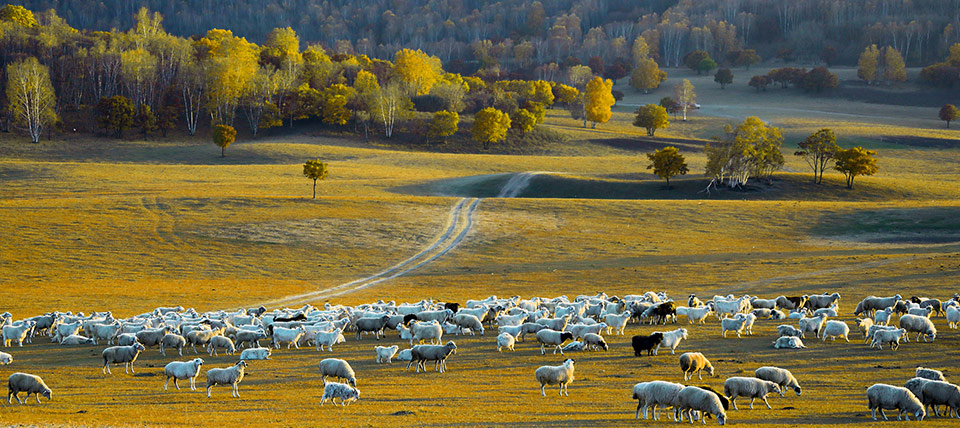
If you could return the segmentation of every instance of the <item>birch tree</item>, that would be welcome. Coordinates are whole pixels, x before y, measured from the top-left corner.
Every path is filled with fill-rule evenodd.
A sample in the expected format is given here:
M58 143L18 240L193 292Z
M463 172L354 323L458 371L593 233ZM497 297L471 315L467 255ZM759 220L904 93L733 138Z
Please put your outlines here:
M54 109L56 105L56 97L51 82L48 68L40 64L36 57L30 57L7 66L7 74L8 78L6 92L8 105L12 111L16 124L24 128L30 136L33 143L37 143L44 128L57 120L57 115Z

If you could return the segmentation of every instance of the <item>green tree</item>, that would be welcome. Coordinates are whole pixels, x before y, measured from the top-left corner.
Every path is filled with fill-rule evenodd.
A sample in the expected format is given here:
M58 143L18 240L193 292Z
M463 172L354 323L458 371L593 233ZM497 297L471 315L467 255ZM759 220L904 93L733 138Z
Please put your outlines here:
M647 153L646 155L651 163L647 166L647 170L652 169L657 176L666 179L667 187L671 187L669 181L671 177L678 175L685 175L689 170L683 155L679 153L678 149L672 146L668 146L651 153Z
M140 108L137 109L137 113L134 118L134 125L141 129L141 133L146 136L159 129L157 117L149 106L145 104L141 104Z
M511 125L511 120L507 114L499 110L488 107L476 113L471 130L472 135L475 140L482 143L484 150L488 149L490 144L500 141L506 138L507 131Z
M44 127L57 122L59 120L55 111L56 102L56 96L51 82L48 68L40 64L36 57L30 57L7 65L7 84L6 91L7 105L11 112L15 123L27 130L33 143L37 143Z
M694 106L696 99L696 95L694 86L688 79L684 79L676 85L674 89L675 96L674 98L683 114L682 120L687 121L687 111Z
M305 163L303 167L303 175L307 178L313 180L313 199L316 199L316 188L317 182L325 179L328 175L328 167L327 163L323 162L319 159L310 160Z
M529 111L525 109L518 109L511 117L511 126L521 132L521 135L533 130L537 123L537 118Z
M949 128L950 122L959 118L960 118L960 111L957 107L952 104L946 104L941 107L939 114L939 118L946 122L946 127Z
M212 137L215 144L221 148L221 157L225 157L225 150L230 144L234 142L237 134L235 129L228 125L219 124L214 127Z
M845 175L848 189L852 189L855 177L862 175L867 176L873 175L878 172L877 161L875 157L877 151L867 150L862 147L858 146L850 149L841 149L836 154L836 162L834 168Z
M633 125L638 127L645 128L648 136L653 137L656 130L668 127L669 123L667 109L663 106L652 104L648 104L635 110L636 116Z
M97 107L98 113L98 122L104 129L113 131L117 138L121 138L124 131L133 126L135 110L132 103L128 98L118 95L108 98L102 98L99 102Z
M447 111L439 111L434 113L428 132L428 138L440 138L445 143L447 137L453 135L458 131L459 115L457 112Z
M742 124L735 127L729 125L725 126L725 134L723 138L715 137L714 142L706 145L704 151L707 155L707 164L704 173L712 179L707 189L724 182L731 188L741 187L747 184L749 177L763 177L782 167L784 159L780 149L783 139L782 134L779 128L769 126L757 117L747 117Z
M157 127L161 132L162 136L165 138L169 130L174 129L179 118L180 107L173 105L164 105L161 109L157 119Z
M684 64L693 71L697 71L698 75L701 74L701 70L699 68L700 63L705 59L710 59L709 54L705 51L701 50L697 50L689 53L684 57Z
M705 58L698 63L696 69L699 76L702 73L708 73L712 70L717 68L717 63L713 59L709 58Z
M714 81L721 85L721 89L725 89L725 86L732 83L734 76L732 72L729 68L721 68L716 72L715 76Z
M840 148L836 143L836 136L830 129L824 128L815 132L798 144L799 150L794 153L796 156L800 156L812 167L814 174L814 182L818 184L822 184L823 173L828 162L833 159Z

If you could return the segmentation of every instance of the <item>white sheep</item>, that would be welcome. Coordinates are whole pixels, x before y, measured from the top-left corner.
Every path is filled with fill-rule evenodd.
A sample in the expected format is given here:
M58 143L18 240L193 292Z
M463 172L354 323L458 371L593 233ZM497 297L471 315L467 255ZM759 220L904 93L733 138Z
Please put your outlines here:
M215 336L208 341L207 350L211 356L218 356L218 349L222 349L226 355L232 355L237 351L233 341L229 337L223 336Z
M915 377L910 379L905 383L904 387L914 394L917 399L922 403L924 402L922 391L923 385L932 380L918 377ZM929 413L929 408L925 406L925 410Z
M695 323L704 324L706 318L714 312L711 306L704 306L696 308L691 308L687 310L687 314L688 322L691 324Z
M675 330L667 332L661 332L664 337L654 350L654 355L658 355L658 351L661 347L670 348L671 354L675 354L675 350L681 341L688 338L688 332L686 328L679 328Z
M874 323L877 325L889 325L890 319L893 313L893 309L889 307L884 309L876 311L874 318Z
M135 333L121 333L117 338L117 345L124 346L128 346L137 343L137 339Z
M756 398L761 398L769 410L772 408L765 397L772 392L783 396L783 392L777 383L758 378L740 377L729 377L724 383L724 395L728 397L735 410L738 410L735 400L739 397L750 398L750 409L753 409L753 404Z
M685 386L681 384L663 381L651 381L636 384L633 388L633 396L638 402L635 418L639 419L641 408L643 412L643 418L647 420L648 410L652 407L652 416L653 420L659 420L658 406L662 408L671 407L677 408L677 395Z
M568 343L562 347L562 352L581 352L585 350L585 343L580 341L573 341Z
M82 327L82 321L76 321L71 323L61 323L56 326L54 330L56 334L52 337L51 342L60 342L64 338L73 335L78 334ZM6 333L4 333L4 341L7 338ZM7 326L3 328L6 330Z
M17 342L18 347L22 347L24 341L36 324L34 321L27 321L17 325L4 325L2 328L3 347L7 347L11 346L13 341ZM65 336L76 334L79 329L79 322L76 328L71 332Z
M160 353L165 357L165 348L176 348L179 356L182 356L182 350L186 345L186 339L182 336L172 333L168 333L161 338L160 345Z
M203 347L208 344L211 339L222 334L222 329L212 330L202 329L188 332L184 336L188 344L190 344L196 354L199 354L195 346L200 345Z
M447 357L452 353L456 353L457 347L454 341L449 341L444 345L418 345L411 348L411 361L407 363L406 370L413 362L417 362L417 372L419 373L422 368L426 372L425 361L435 361L435 371L442 373L446 371L446 366L445 362Z
M738 317L736 318L725 318L721 319L722 337L726 338L725 337L726 331L735 331L739 339L748 321L746 318Z
M99 323L92 326L92 333L91 337L96 341L102 340L106 340L108 345L112 345L115 338L119 335L122 324L118 321L107 324Z
M802 341L800 337L792 336L780 336L773 344L775 349L801 349L806 348Z
M485 331L479 318L470 314L458 314L453 317L454 324L460 328L460 334L463 334L463 329L466 328L470 330L471 334L475 334L473 332L479 331L480 335L483 336ZM515 326L519 328L519 325Z
M747 333L748 335L752 335L752 328L757 318L757 316L751 313L740 313L735 315L735 318L742 318L746 321L744 324L743 331Z
M602 349L606 351L610 348L604 338L598 334L592 333L586 333L582 338L585 349L590 350L598 350Z
M873 319L867 318L862 319L858 318L856 322L858 329L862 333L866 339L867 335L867 332L870 327L874 325Z
M724 425L726 421L726 414L721 401L717 394L711 391L695 386L688 386L677 392L677 405L679 417L677 421L682 421L684 412L692 424L693 420L693 411L714 415L717 419L719 425ZM705 418L702 417L703 424L706 423Z
M405 349L398 352L396 358L399 361L408 361L408 362L412 360L412 348L407 348L409 349Z
M8 379L8 404L12 403L12 398L15 397L21 405L25 403L20 398L18 394L21 392L27 392L26 396L23 400L28 400L30 395L34 394L39 405L41 403L40 398L41 395L50 400L52 399L52 391L39 376L19 372L10 375Z
M400 346L394 345L389 347L379 346L375 347L376 357L376 361L379 365L385 363L392 364L392 359L398 352Z
M0 352L0 365L7 365L12 363L13 359L12 355L9 354L4 352Z
M574 365L575 361L572 359L567 359L561 366L542 366L535 370L535 377L541 386L541 395L545 397L545 385L559 385L559 395L568 396L567 389L569 384L575 380L574 373L575 369Z
M829 320L823 329L821 336L822 341L825 341L829 338L836 341L836 338L844 338L848 343L849 328L843 321Z
M888 420L883 411L885 409L891 410L898 409L898 420L901 420L901 415L905 415L907 420L909 420L909 413L914 413L917 419L922 421L925 416L925 412L922 404L912 392L905 388L884 384L877 384L873 385L867 389L868 407L872 412L873 419L876 420L877 409L884 420Z
M907 330L900 328L902 329L884 330L878 330L872 335L873 340L871 344L871 348L875 346L882 350L882 345L889 342L891 350L897 350L899 347L899 340L907 335Z
M346 380L351 386L356 386L356 380L355 373L349 363L344 360L335 358L329 358L322 360L319 364L319 368L321 375L322 382L326 384L325 378L328 376L336 376L338 381Z
M953 329L957 329L960 322L960 310L955 306L951 306L946 309L946 318L948 322L949 328Z
M537 342L541 345L541 355L545 354L545 346L549 345L554 347L554 355L559 350L561 355L563 355L562 344L568 340L573 340L574 336L572 333L564 331L556 331L548 328L541 330L536 333Z
M628 320L630 319L631 315L630 313L623 313L621 314L607 314L604 319L604 321L607 325L607 335L612 334L611 331L617 335L624 335L624 330Z
M801 396L801 387L796 379L789 370L772 366L764 366L755 370L755 377L775 383L781 388L781 396L787 387L792 388L795 392L797 396Z
M932 380L923 384L921 388L922 392L922 403L926 406L932 406L935 415L940 416L936 406L941 405L947 406L947 411L945 416L952 416L957 417L960 410L960 388L956 385L943 381Z
M921 316L929 318L934 311L933 307L929 307L922 308L912 308L908 310L908 314Z
M707 358L702 353L696 352L689 352L682 354L679 358L680 367L684 376L684 381L688 380L692 375L693 373L697 373L698 379L702 380L702 371L706 370L709 376L714 376L714 368Z
M326 347L331 353L333 350L332 345L345 342L345 338L340 328L337 328L330 332L317 332L315 335L316 348L318 352L324 349Z
M272 351L270 348L247 348L242 351L240 355L240 359L247 361L252 360L268 360L271 355Z
M299 341L307 331L303 327L293 328L287 328L272 326L272 339L273 345L276 349L280 349L280 347L283 343L287 343L287 349L290 349L292 345L297 349L299 349Z
M234 366L227 368L213 368L208 370L206 374L207 381L206 386L207 397L210 398L212 387L216 385L232 385L232 397L240 398L238 387L244 376L245 368L249 365L243 360L239 360Z
M875 324L869 327L868 327L864 342L865 344L871 342L876 331L885 330L897 330L898 327L892 326L877 325ZM873 345L870 346L873 347Z
M440 322L434 321L428 322L414 322L410 328L412 335L410 341L411 347L416 343L423 343L424 341L429 339L431 344L440 343L442 338L443 332Z
M168 363L164 368L164 374L166 378L164 385L164 390L167 390L169 380L173 378L175 386L180 391L178 380L185 379L190 379L190 390L196 390L195 381L203 362L202 358L196 358L192 360L184 362L176 361Z
M921 367L917 367L915 373L915 377L946 382L946 380L942 372L938 370Z
M320 404L322 406L328 398L334 406L336 403L336 397L341 399L340 405L344 407L351 402L358 400L360 397L360 391L354 387L346 384L335 382L325 383L323 393Z
M799 337L800 338L804 337L803 331L797 328L786 324L777 326L778 333L780 337L787 336Z
M822 314L814 317L807 317L801 318L798 322L799 328L806 334L811 332L815 334L815 337L819 338L822 330L827 320L827 316Z
M909 332L918 332L916 341L919 341L922 335L925 343L929 337L931 343L935 340L937 332L932 320L924 316L907 314L900 317L899 322L899 326Z
M128 373L127 369L129 368L130 372L135 373L134 368L134 363L139 355L145 348L141 343L134 343L133 345L127 346L115 346L106 348L102 352L102 356L104 363L102 370L107 374L112 374L109 365L114 364L124 363L125 367L125 373Z
M61 341L60 345L71 345L92 344L96 344L94 339L79 335L71 335L66 337Z
M505 348L511 351L514 351L514 346L516 341L516 337L506 332L502 332L497 337L497 351L502 353L502 349Z
M444 322L441 326L443 330L445 335L459 335L464 334L467 332L472 332L467 328L465 333L458 325L447 322Z

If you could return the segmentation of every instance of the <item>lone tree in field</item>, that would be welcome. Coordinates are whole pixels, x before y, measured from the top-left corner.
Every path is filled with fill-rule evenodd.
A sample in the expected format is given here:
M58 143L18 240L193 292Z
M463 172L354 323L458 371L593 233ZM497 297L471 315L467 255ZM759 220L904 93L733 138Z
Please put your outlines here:
M822 183L823 173L826 167L827 163L835 157L840 148L836 143L836 136L830 129L825 128L817 131L798 144L800 150L796 151L794 155L803 157L812 168L814 173L814 181L817 185Z
M507 114L491 107L487 107L475 114L474 121L471 131L473 138L477 141L482 143L484 150L488 149L490 144L501 141L506 137L507 131L511 125L511 120Z
M323 162L319 159L310 160L305 163L303 167L303 174L305 177L313 180L313 199L316 199L316 188L317 182L325 179L328 175L328 170L327 163Z
M696 97L694 85L687 79L683 79L682 82L677 83L674 89L675 95L674 100L679 103L683 115L682 120L687 121L687 110L693 106L696 100Z
M595 77L586 84L586 91L585 120L592 121L592 128L596 128L597 123L607 123L612 116L611 107L617 102L612 94L612 81L608 79L605 80L599 77Z
M944 121L946 121L946 127L949 128L950 122L959 118L960 118L960 111L957 107L952 104L946 104L942 106L939 112L939 118Z
M648 104L636 110L636 117L633 124L635 126L645 128L648 136L653 137L657 129L665 128L669 125L667 109L661 106L653 104Z
M863 147L858 146L850 149L842 149L837 152L836 157L836 163L834 168L845 175L848 189L852 189L855 177L861 175L868 176L876 174L878 171L876 155L876 151L864 149Z
M225 157L225 148L235 141L236 135L236 131L232 126L220 124L221 125L216 125L213 131L213 141L217 146L221 148L221 157Z
M721 89L725 89L726 85L731 84L734 76L732 72L729 68L722 68L717 70L714 81L721 85Z
M97 121L104 129L113 131L117 138L122 138L123 131L133 126L135 109L131 100L123 96L118 95L108 98L102 98L97 105L98 115Z
M458 113L450 111L440 110L442 111L435 112L427 134L429 138L440 138L445 144L446 138L456 133L458 129L459 117Z
M6 94L8 107L12 113L15 123L27 130L33 143L37 143L44 127L57 121L57 115L54 109L56 105L56 96L51 82L48 67L41 65L35 57L29 57L24 60L9 64L7 68L7 83ZM3 9L4 13L13 13L24 8L9 5ZM29 18L34 18L30 13Z
M647 167L647 169L653 169L654 174L666 180L667 187L670 188L669 178L673 176L680 175L685 175L689 170L684 157L676 147L668 146L651 153L646 154L651 163Z

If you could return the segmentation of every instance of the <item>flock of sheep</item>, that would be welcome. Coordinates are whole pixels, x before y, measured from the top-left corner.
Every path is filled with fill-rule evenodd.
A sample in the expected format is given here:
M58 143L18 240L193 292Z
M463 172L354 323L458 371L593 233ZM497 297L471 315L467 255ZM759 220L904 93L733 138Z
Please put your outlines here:
M497 326L496 350L513 350L533 334L542 354L610 349L604 335L623 335L628 322L663 324L685 318L690 323L704 323L712 314L719 320L720 336L750 334L756 320L796 320L797 327L786 323L778 326L774 348L803 348L803 338L848 339L850 329L845 322L829 319L839 314L839 293L766 299L748 296L715 296L705 302L691 294L682 307L661 292L619 297L605 295L524 299L520 298L469 300L464 304L423 301L406 305L380 301L356 306L330 305L268 311L263 307L228 312L218 311L203 313L181 307L163 307L125 319L116 319L109 311L90 315L54 312L15 321L10 313L3 314L2 335L4 347L21 346L44 334L60 345L109 344L101 353L103 373L110 373L110 365L121 364L132 373L138 356L148 348L157 347L162 355L174 350L182 357L184 348L202 348L211 355L241 353L236 365L206 370L206 397L216 385L231 385L233 397L239 397L239 385L251 360L269 360L273 349L309 346L332 352L334 345L345 342L344 332L351 330L360 341L365 333L382 339L392 329L411 347L401 350L398 345L374 347L377 364L405 361L407 371L415 363L417 372L427 370L426 362L433 362L435 372L446 372L446 360L458 351L455 341L442 342L444 335L484 334L488 327ZM653 406L653 419L659 418L657 408L672 408L675 421L715 418L724 425L730 404L737 410L736 398L761 399L770 409L767 394L783 395L788 387L800 395L801 385L788 369L767 366L756 368L755 377L732 377L725 379L722 391L659 380L637 383L631 393L637 401L636 418ZM947 301L914 297L906 301L898 295L889 298L867 297L856 306L857 326L871 347L897 349L901 341L907 342L911 333L917 333L916 340L935 341L937 332L930 317L944 315L952 329L960 322L960 305L957 295ZM940 371L920 368L904 387L876 384L867 389L868 404L874 418L885 409L922 419L930 408L939 416L938 406L946 406L948 415L960 417L960 387L947 382ZM341 407L360 398L355 371L344 359L326 358L318 366L325 389L320 403L339 398ZM635 356L656 355L662 347L674 353L681 342L689 337L686 327L631 337ZM557 385L563 397L575 377L575 359L567 359L559 366L540 366L533 373L543 396L548 385ZM8 404L22 392L51 400L52 391L39 376L16 372L8 378ZM165 391L171 378L179 391L179 380L188 380L193 391L204 363L202 357L186 361L172 361L163 368ZM705 372L713 377L715 368L702 352L684 352L678 359L684 382ZM0 365L12 364L14 356L0 351ZM890 326L894 313L900 315L896 326ZM262 347L260 341L269 341L270 347ZM327 382L328 375L339 382Z

